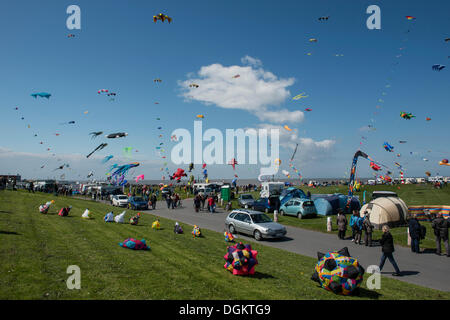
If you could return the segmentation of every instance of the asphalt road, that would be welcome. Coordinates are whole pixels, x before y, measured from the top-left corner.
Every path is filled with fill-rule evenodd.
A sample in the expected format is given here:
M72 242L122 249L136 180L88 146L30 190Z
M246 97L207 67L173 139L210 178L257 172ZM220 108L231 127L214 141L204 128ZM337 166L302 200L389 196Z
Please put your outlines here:
M294 227L286 226L287 232L285 239L262 240L261 244L316 258L318 251L323 252L340 249L347 246L351 255L357 258L365 269L370 265L379 265L381 254L381 246L369 247L355 244L350 240L339 240L336 235L302 229ZM396 246L394 256L403 276L395 278L391 274L395 271L387 259L382 272L383 276L391 277L407 282L443 291L450 291L450 258L429 253L415 254L408 248ZM159 201L155 210L143 211L159 216L192 225L197 224L203 229L207 229L219 232L224 232L225 228L224 222L227 215L225 211L219 208L214 214L207 211L194 212L192 199L184 199L182 208L167 209L165 201ZM239 234L239 239L257 241L252 238Z

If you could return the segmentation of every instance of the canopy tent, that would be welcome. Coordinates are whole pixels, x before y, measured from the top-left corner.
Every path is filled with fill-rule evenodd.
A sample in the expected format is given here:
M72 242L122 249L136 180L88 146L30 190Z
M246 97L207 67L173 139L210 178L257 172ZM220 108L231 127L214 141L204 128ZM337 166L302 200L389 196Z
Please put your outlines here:
M366 210L370 216L370 222L373 224L375 228L380 229L386 224L390 227L394 227L404 225L406 220L406 216L408 212L408 208L403 200L399 198L395 197L381 197L375 199L368 203L363 206L360 211L360 216L363 217Z

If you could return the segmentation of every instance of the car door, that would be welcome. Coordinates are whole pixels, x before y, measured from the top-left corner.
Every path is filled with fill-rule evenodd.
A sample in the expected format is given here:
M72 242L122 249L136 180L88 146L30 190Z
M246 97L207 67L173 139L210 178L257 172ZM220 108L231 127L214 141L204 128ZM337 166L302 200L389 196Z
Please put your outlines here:
M243 228L242 226L244 217L242 213L238 213L233 217L233 221L232 222L235 228L236 232L242 232Z
M258 199L258 200L254 202L253 206L255 210L261 211L262 198Z
M286 213L289 215L293 214L292 213L292 208L293 202L294 201L290 200L286 203L285 208L286 206Z
M300 201L295 200L292 207L293 211L293 215L294 213L295 215L299 212L303 213L302 212L301 205Z
M251 217L247 214L243 214L242 229L244 230L241 232L249 235L252 235L253 233L253 225Z

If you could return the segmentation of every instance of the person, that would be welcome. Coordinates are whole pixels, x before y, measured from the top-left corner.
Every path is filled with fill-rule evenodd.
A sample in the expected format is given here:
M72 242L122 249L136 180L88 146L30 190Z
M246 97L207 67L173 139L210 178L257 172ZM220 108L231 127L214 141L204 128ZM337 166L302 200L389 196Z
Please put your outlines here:
M201 200L200 201L200 196L197 194L194 199L194 207L196 212L199 212Z
M348 222L346 217L344 214L342 209L340 207L338 210L337 222L336 223L338 227L338 237L339 239L343 240L345 239L345 235Z
M208 200L208 204L209 210L212 214L213 213L215 212L215 202L213 197L211 195Z
M352 230L352 241L355 241L356 232L357 230L356 221L358 220L359 216L358 212L357 210L353 210L353 213L350 220L350 226Z
M307 193L307 198L310 199L311 199L311 194L309 190Z
M157 198L155 194L156 193L152 193L151 198L150 196L151 206L154 211L156 207Z
M363 228L365 232L364 240L365 246L367 246L371 247L372 245L372 237L373 229L374 227L370 221L370 214L366 211L365 210L364 215Z
M170 195L166 195L165 197L167 205L167 208L170 209L172 200Z
M443 241L445 246L446 252L446 257L450 257L449 245L448 236L448 231L450 224L449 219L444 219L444 218L441 212L439 212L436 217L432 222L432 228L434 229L434 233L436 238L436 253L437 255L441 255L441 240Z
M395 273L393 273L393 276L401 276L401 273L399 268L393 256L393 252L395 251L393 238L389 231L389 227L385 224L382 228L383 234L381 240L380 238L380 243L382 247L382 255L379 267L381 273L381 271L385 263L386 259L389 259L395 270Z
M176 206L176 195L175 193L170 196L171 202L171 207L173 210Z
M419 245L420 241L421 227L416 217L416 214L413 214L411 218L410 218L408 222L409 234L411 238L411 251L416 253L420 253L420 250Z
M201 209L203 212L204 208L206 199L206 196L205 195L201 193L200 195L201 205Z
M355 232L355 243L359 245L361 244L362 231L363 227L363 222L364 218L357 216L355 223L354 223L356 231ZM357 213L357 210L356 211Z

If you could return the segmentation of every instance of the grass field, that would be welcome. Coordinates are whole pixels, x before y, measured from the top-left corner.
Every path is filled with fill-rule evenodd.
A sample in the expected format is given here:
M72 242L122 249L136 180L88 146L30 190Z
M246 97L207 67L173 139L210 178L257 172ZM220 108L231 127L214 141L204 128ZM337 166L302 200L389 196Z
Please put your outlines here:
M103 222L103 215L113 208L109 205L76 199L37 193L31 194L21 191L0 191L0 299L421 299L450 299L450 294L383 277L381 289L376 291L368 290L363 283L359 296L345 297L335 295L320 288L310 279L316 260L311 258L254 243L253 248L259 251L256 275L248 277L234 276L223 268L226 246L222 234L213 231L203 230L204 237L193 239L191 235L192 226L181 224L186 234L176 236L172 230L175 221L160 218L162 229L158 231L151 229L151 224L155 219L154 215L144 214L138 226ZM145 238L151 247L151 251L137 251L121 248L118 243L129 237ZM68 276L66 272L68 265L78 265L81 270L81 290L68 290L66 286ZM56 201L47 215L39 213L38 206L52 199ZM73 205L69 217L61 217L56 214L61 206ZM85 220L80 217L87 205L95 217L91 220ZM131 216L131 212L126 215L126 221Z
M442 189L434 189L431 185L419 184L410 184L408 185L395 186L382 185L372 186L366 185L362 187L361 191L354 193L360 198L361 204L363 199L363 192L366 191L366 203L370 201L370 196L374 190L392 191L396 192L401 199L405 201L406 205L450 205L450 187L446 187ZM319 216L315 218L300 219L290 216L282 216L278 215L278 222L282 224L327 233L326 222L327 218L323 216ZM328 187L319 187L315 188L309 187L300 187L306 194L309 190L313 194L328 194L337 193L348 194L347 186L330 186ZM425 239L421 241L421 248L435 249L435 243L433 230L430 222L420 222L427 227L427 234ZM406 227L399 227L391 230L395 243L403 246L407 246L407 238ZM333 223L333 233L337 235L336 217L332 215ZM373 238L377 239L381 238L382 231L374 230ZM259 198L259 192L250 192L256 199ZM351 235L351 230L348 226L346 237ZM237 208L237 200L233 200L233 208ZM350 215L346 215L349 222L350 220ZM268 215L273 219L273 214Z

